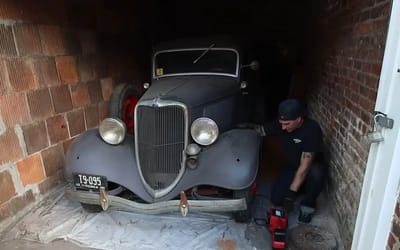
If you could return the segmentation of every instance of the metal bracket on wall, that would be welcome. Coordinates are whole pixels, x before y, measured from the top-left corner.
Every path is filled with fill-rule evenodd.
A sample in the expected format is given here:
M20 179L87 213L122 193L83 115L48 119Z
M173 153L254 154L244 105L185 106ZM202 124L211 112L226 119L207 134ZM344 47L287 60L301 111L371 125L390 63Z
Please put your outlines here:
M387 117L387 115L379 111L374 111L374 126L373 131L369 132L368 134L368 138L371 144L372 143L379 143L385 140L384 139L382 132L382 128L385 128L392 129L394 124L394 120L390 118Z
M385 114L379 111L374 111L374 121L376 125L377 123L380 127L385 128L392 129L394 124L394 120L388 117L387 118L387 114Z

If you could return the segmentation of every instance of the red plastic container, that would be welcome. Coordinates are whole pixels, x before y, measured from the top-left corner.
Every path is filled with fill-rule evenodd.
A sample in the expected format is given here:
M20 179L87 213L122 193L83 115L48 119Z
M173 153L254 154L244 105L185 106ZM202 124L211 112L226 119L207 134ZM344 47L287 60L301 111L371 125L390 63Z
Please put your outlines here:
M272 247L275 249L285 249L286 247L286 231L288 227L288 220L285 212L283 209L275 208L271 208L270 211L269 225L268 228L272 236Z

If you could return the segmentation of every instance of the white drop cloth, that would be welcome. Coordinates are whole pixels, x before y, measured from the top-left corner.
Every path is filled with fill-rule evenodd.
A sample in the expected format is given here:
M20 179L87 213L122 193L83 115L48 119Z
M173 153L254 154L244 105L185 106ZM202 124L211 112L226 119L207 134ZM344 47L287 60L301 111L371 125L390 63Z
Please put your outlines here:
M264 227L257 226L252 223L246 224L236 223L230 216L218 214L190 213L187 217L183 217L179 214L149 215L136 214L127 212L108 210L110 211L94 214L88 213L81 208L80 204L63 198L50 200L29 214L6 235L6 239L20 238L48 243L57 239L62 239L73 242L81 246L102 249L113 249L117 250L128 249L146 250L161 249L170 250L181 249L241 249L245 250L264 249L270 249L270 235Z

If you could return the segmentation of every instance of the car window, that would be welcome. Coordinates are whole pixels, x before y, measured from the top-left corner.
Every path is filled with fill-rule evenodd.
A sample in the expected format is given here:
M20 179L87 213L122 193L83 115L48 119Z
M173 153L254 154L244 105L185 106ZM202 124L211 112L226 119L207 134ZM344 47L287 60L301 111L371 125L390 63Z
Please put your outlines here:
M153 75L156 77L160 77L168 75L175 75L196 74L200 73L205 74L225 74L237 76L238 60L237 52L230 49L205 49L179 50L161 51L155 54L154 61L154 70Z

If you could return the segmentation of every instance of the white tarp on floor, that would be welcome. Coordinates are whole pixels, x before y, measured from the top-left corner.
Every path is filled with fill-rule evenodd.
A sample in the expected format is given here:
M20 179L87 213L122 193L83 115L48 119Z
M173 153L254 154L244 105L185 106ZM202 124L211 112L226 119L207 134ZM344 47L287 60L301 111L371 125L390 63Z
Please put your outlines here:
M57 239L62 239L73 242L81 246L102 249L134 249L141 250L164 249L244 249L270 249L270 236L265 227L258 226L253 223L247 224L236 223L227 215L193 213L184 218L179 214L155 215L144 215L112 210L96 214L91 214L84 211L78 203L70 201L60 195L56 198L50 199L29 214L11 230L7 234L5 238L9 240L18 238L32 240L47 243Z

